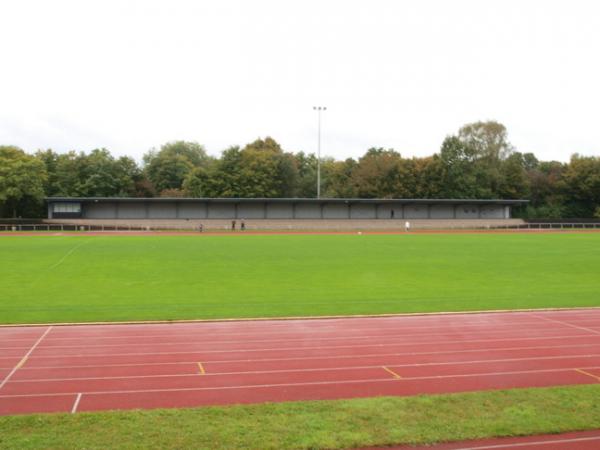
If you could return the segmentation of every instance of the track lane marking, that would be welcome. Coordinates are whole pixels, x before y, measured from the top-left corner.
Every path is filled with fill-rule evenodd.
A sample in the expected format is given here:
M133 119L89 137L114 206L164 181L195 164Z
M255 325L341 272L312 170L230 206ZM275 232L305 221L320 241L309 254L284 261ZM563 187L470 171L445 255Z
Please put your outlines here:
M600 307L561 307L559 308L533 308L506 310L479 310L455 312L448 311L421 313L370 314L343 316L312 316L239 318L233 319L184 319L172 321L161 320L155 321L146 321L142 320L130 321L88 322L79 323L69 322L52 323L56 326L75 326L79 329L85 330L100 326L107 328L115 328L124 326L167 328L185 328L200 324L204 326L240 323L245 326L251 324L267 324L281 328L285 327L289 323L301 325L311 323L326 322L335 324L360 319L371 322L378 320L399 322L403 326L406 322L421 320L429 323L440 317L447 317L460 320L459 325L463 322L467 324L472 323L490 326L490 321L485 318L501 318L497 322L508 316L522 318L530 317L530 313L553 315L567 314L578 320L581 316L586 321L598 318L594 313L600 311ZM45 326L41 323L26 323L24 324L0 324L0 331ZM98 335L94 334L92 338ZM516 325L520 325L512 321Z
M600 358L600 355L571 355L544 357L520 358L488 360L452 361L429 363L399 364L393 364L393 367L409 368L413 368L437 366L456 366L476 364L489 364L513 362L542 361L581 358ZM325 367L286 369L222 372L202 373L202 368L198 373L208 376L258 374L266 374L306 372L341 371L367 369L374 369L382 367L390 372L389 368L376 364L375 365L357 366ZM64 381L86 381L120 379L136 379L157 378L180 377L187 377L199 374L195 373L164 374L140 375L108 376L69 378L46 378L18 380L11 381L11 383L63 382ZM185 365L190 364L187 362L180 363L170 363ZM131 367L129 366L116 366L119 367ZM201 363L196 363L200 366Z
M532 317L535 317L539 319L563 325L573 328L585 331L592 333L596 335L600 335L600 331L595 330L591 328L575 325L564 321L553 319L548 318L531 314Z
M206 375L206 372L202 363L200 362L196 363L198 364L199 370L200 375Z
M29 350L6 377L4 379L0 384L0 391L12 377L25 363L29 357L36 348L42 341L51 330L52 330L53 326L49 326L46 330L38 339Z
M449 335L464 335L464 333L456 332L449 333L410 335L397 334L391 335L372 335L329 337L317 337L311 336L311 340L316 342L325 341L371 340L378 339L389 341L391 339L400 339L408 345L410 344L419 345L423 343L433 343L462 342L465 340L459 340L450 341L446 338L439 341L416 341L406 342L406 337L414 337L425 338L433 336L443 338ZM195 341L189 339L178 341L150 343L143 345L159 346L188 344L209 345L249 344L260 343L280 343L305 342L306 338L295 338L276 340L270 339L250 340L227 340L210 342L203 339ZM92 345L88 345L84 343L77 345L45 345L41 347L45 350L55 349L84 348L139 347L141 342L134 342L129 344L125 343L112 344L112 343ZM471 336L484 335L496 336L508 333L509 337L514 336L514 330L507 330L496 333L484 332L469 333ZM534 330L529 329L525 336L531 336L533 331L556 332L555 330L544 329ZM4 347L0 349L20 349L24 347ZM556 336L536 335L540 338L551 338ZM584 337L589 336L588 334L574 335L572 336ZM520 339L517 337L512 337L512 339ZM166 335L163 337L170 337Z
M264 388L330 385L392 382L396 382L396 379L384 378L374 378L370 379L307 382L293 383L258 384L240 385L234 385L214 387L172 388L146 389L138 390L96 391L85 391L81 394L92 395L125 394L142 393L175 392L210 391ZM402 378L403 381L415 381L459 378L486 377L496 377L510 375L526 375L544 373L557 373L572 372L573 368L566 368L562 369L554 369L527 371L514 371L448 375L413 377ZM53 397L58 396L73 395L78 392L59 392L56 393L16 394L0 395L0 399L5 398ZM600 369L600 366L586 367L586 369Z
M586 371L580 368L574 368L575 371L588 376L595 379L596 381L600 382L600 376L597 376Z
M15 367L16 370L20 369L25 363L27 361L28 357L26 356L22 358Z
M325 346L301 347L284 347L280 348L276 347L248 349L218 350L208 350L202 351L198 350L169 352L150 352L128 353L101 353L97 354L93 353L87 354L82 353L76 354L46 355L37 355L35 359L54 359L58 357L66 358L117 357L143 356L150 355L164 355L187 354L193 353L202 354L235 353L261 352L278 351L286 351L301 350L299 351L314 350L345 349L381 347L398 347L447 344L483 343L498 342L525 341L538 340L543 341L569 339L583 339L592 337L588 335L562 335L564 336L540 337L518 338L485 339L481 340L445 341L437 341L417 343L386 343L355 345Z
M527 448L531 446L562 444L580 442L586 442L600 440L600 436L593 436L591 437L572 438L564 439L558 439L534 441L530 441L517 443L495 444L479 446L472 446L456 448L453 450L498 450L523 447Z
M340 355L308 356L284 358L270 358L219 360L209 360L204 362L217 363L244 363L267 362L290 361L344 359L364 358L368 357L411 356L446 355L485 352L521 351L534 350L549 350L573 348L594 347L600 346L600 344L595 344L585 343L583 344L576 344L549 346L509 347L487 348L430 352L413 352L403 353L399 352L389 353L373 353L354 355ZM93 365L50 366L36 366L23 368L23 370L58 369L73 368L119 367L161 365L193 364L197 361L175 361L173 362L159 362ZM176 354L192 354L198 352L181 352ZM151 353L143 355L151 356L156 355ZM560 355L563 356L579 356L577 355Z
M206 338L205 334L214 335L208 330L186 333L144 334L113 336L102 336L94 335L75 337L70 336L62 337L54 337L46 342L53 342L67 340L83 340L87 339L94 340L103 340L126 339L132 338L139 339L174 337L196 336L201 339ZM328 333L335 334L335 337L320 336L314 333L322 331L318 329L311 330L318 340L337 339L362 338L365 334L345 336L342 333L334 333L337 329L331 326L331 330L324 330ZM288 331L284 333L270 333L264 332L254 333L250 332L244 333L231 333L223 334L223 337L232 336L241 336L256 335L260 336L287 335L301 334L302 332ZM274 342L277 340L270 338L256 340L234 340L210 341L201 341L211 343L250 342ZM396 334L393 336L404 337L414 337L431 335L442 335L445 333L441 332L439 333L418 333ZM479 325L460 326L462 330L475 327L485 329L480 331L473 331L476 333L484 333L489 327L490 323L483 323ZM533 322L519 323L519 326L540 325L540 328L534 328L535 331L552 330L546 326L541 326L540 321ZM378 328L356 329L347 330L355 333L358 331L388 331L387 328L377 327ZM402 327L406 330L411 329L421 330L428 328L440 330L439 326L417 326L413 327ZM515 329L515 324L495 324L496 329L499 327ZM387 334L370 335L366 337L387 337ZM280 339L280 341L293 340L302 340L302 337L287 339ZM389 327L389 331L396 331L398 327ZM507 333L513 331L509 329L500 332ZM11 338L5 341L11 341ZM451 332L452 328L447 331Z
M75 401L71 410L71 414L75 414L79 405L80 401L82 397L82 393L77 393L77 395Z
M333 323L334 319L318 319L310 320L313 332L327 332L334 331L349 332L377 330L397 330L399 324L405 330L439 329L439 324L406 326L402 323L392 323L393 327L372 327L339 329L339 327L327 325L321 326L312 326L319 320ZM79 338L102 339L116 339L132 337L144 338L149 337L161 337L173 335L184 336L198 334L197 330L192 329L188 331L183 331L174 333L149 335L143 334L138 334L115 336L100 336L96 333L80 336L56 336L49 340L53 341ZM235 336L260 335L269 336L290 334L301 330L289 330L289 324L282 325L278 323L270 323L271 327L284 330L283 332L276 331L270 332L263 331L263 327L257 328L258 331L249 329L243 332L227 333L220 333L225 336ZM116 328L129 327L144 327L161 328L157 332L166 328L160 324L130 323L117 325L101 324L103 328L111 330ZM508 323L496 321L494 327L502 327L517 328L524 325L541 325L538 320L531 322L526 321L517 323L512 322ZM490 326L490 321L481 319L457 324L464 328L476 327L486 328ZM205 333L209 334L220 331L209 326L215 322L197 322L189 324L176 324L187 326L184 328L201 327L207 328ZM511 313L511 319L517 316L533 317L531 312L524 312L520 313ZM372 317L373 320L399 321L394 317ZM583 321L588 322L596 319L590 318L590 314L586 312ZM417 322L424 316L402 318ZM90 329L99 325L82 325ZM411 336L420 334L407 334ZM543 317L535 317L537 320ZM355 318L348 318L354 321ZM579 317L574 320L581 320Z
M402 377L398 374L392 370L385 366L382 366L382 367L385 371L389 373L396 379L401 379Z

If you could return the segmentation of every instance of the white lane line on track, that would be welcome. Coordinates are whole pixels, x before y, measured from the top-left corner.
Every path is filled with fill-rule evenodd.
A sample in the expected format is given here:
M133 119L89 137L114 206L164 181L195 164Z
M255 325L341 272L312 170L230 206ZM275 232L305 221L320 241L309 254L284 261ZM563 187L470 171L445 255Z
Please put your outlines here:
M534 441L530 441L518 443L495 444L479 446L472 446L456 448L452 450L498 450L514 448L527 448L536 445L536 446L543 445L567 444L579 442L587 442L600 440L600 436L595 436L593 437L570 438L564 439L557 439Z
M489 360L455 361L427 363L402 364L386 363L387 367L398 368L402 368L463 365L504 363L511 362L542 361L549 361L580 358L600 358L600 354L592 355L571 355L544 357L520 358L513 358ZM363 366L330 367L310 368L238 371L202 373L204 375L211 377L226 375L240 375L290 373L319 372L336 371L345 371L367 369L378 369L382 367L383 359L382 363ZM124 379L141 379L198 376L198 370L189 373L169 374L137 375L109 376L65 378L47 378L16 380L12 380L10 384L23 383L82 381ZM571 370L585 369L587 367L578 365ZM199 363L189 362L184 364L201 364Z
M52 329L54 327L50 326L46 330L42 335L33 345L29 350L0 384L0 391L4 386L8 381L9 381L16 371L23 366L23 365L35 349L46 336Z
M234 385L214 387L172 388L129 390L101 391L83 391L82 394L89 395L125 394L146 393L171 392L185 392L227 390L284 387L341 385L352 384L390 382L400 384L399 379L387 378L378 378L355 380L345 380L289 383ZM492 377L516 375L529 375L534 374L574 372L572 368L564 368L560 369L550 369L530 371L520 371L490 372L467 374L445 375L414 377L403 377L400 382L431 380L482 377ZM0 395L0 399L8 398L51 397L69 395L78 393L76 392L60 392L58 393L16 394ZM600 369L600 365L593 367L585 367L590 370Z
M153 333L161 333L152 335L142 334L143 330L138 330L133 334L123 334L116 336L103 336L101 330L109 334L116 331L114 326L97 325L93 333L85 334L78 336L70 336L66 333L52 337L52 341L68 339L94 339L98 338L109 339L114 339L134 337L163 337L167 335L195 335L201 333L211 336L218 334L224 337L256 335L267 336L287 335L305 331L306 326L299 330L289 326L281 327L270 326L274 328L281 328L281 330L271 331L265 330L266 326L261 328L230 332L234 327L229 324L226 330L210 328L205 324L199 323L189 329L175 332L173 328L180 329L177 325L171 325L172 329L152 329L146 330ZM408 326L400 324L376 324L366 327L341 327L332 326L322 327L312 326L308 325L312 334L323 333L331 333L342 334L346 332L354 333L358 332L362 333L372 331L401 330L411 330L440 329L441 324L437 323L430 325L417 324ZM461 330L472 328L506 327L511 328L533 325L541 325L540 320L523 322L481 321L464 324L460 323L446 323L441 325L453 329L459 326ZM143 328L139 325L132 324L130 325L118 325L118 331L123 331L123 328ZM61 329L77 332L77 325ZM600 318L597 323L600 327ZM586 322L591 321L587 318Z
M76 397L75 401L71 410L71 414L75 414L79 405L82 395L82 393L78 393Z
M415 356L453 354L460 354L482 352L493 352L529 350L563 349L568 348L598 347L600 344L570 344L568 345L546 346L516 347L506 347L487 349L486 348L480 349L458 350L430 352L380 353L345 355L334 355L297 357L277 358L241 359L225 360L204 360L205 363L244 363L267 362L292 361L314 360L349 359L372 357L397 356ZM197 359L194 361L159 362L93 365L49 366L39 366L23 368L23 370L54 369L74 368L139 366L158 365L193 364ZM190 352L185 352L182 354L190 354Z
M300 334L306 334L306 330L292 330L288 327L282 332L270 332L262 330L250 330L246 332L223 333L217 330L192 330L189 332L179 332L159 334L138 334L114 336L103 336L98 333L91 334L86 336L56 336L48 340L48 342L77 339L121 339L138 338L142 339L151 338L161 338L173 336L196 336L203 338L217 334L223 337L256 335L263 336L270 336ZM343 333L347 331L353 333L360 333L376 331L396 331L399 327L403 330L420 330L431 329L438 330L442 329L439 324L430 326L415 326L407 327L403 326L358 328L340 329L336 327L320 328L311 328L311 335L325 334L329 333L344 337ZM541 325L539 320L534 322L512 323L497 323L493 324L495 330L501 327L511 328L513 329L517 326ZM447 330L456 332L456 327L460 326L461 332L469 328L480 328L489 329L490 323L486 322L479 324L474 324L466 325L454 324ZM407 333L407 337L423 335L423 333ZM121 327L136 327L136 325L121 325ZM547 326L539 329L548 329ZM200 324L197 328L202 328Z
M584 327L572 324L561 320L551 319L541 316L537 316L532 314L531 316L534 317L547 321L558 324L581 330L592 333L596 335L600 335L600 331L595 330L587 327Z
M598 382L600 382L600 377L597 375L587 372L584 370L582 370L586 368L575 368L574 370L577 372L581 373L594 379Z
M561 336L518 338L481 339L454 341L436 341L417 343L383 343L352 345L340 345L304 347L276 347L244 349L220 350L193 350L173 352L148 352L126 353L90 353L47 355L36 355L36 359L54 359L58 357L66 358L121 357L156 355L169 355L194 353L201 354L255 353L262 352L324 350L339 349L402 347L410 346L412 347L438 345L445 345L498 342L525 341L539 340L544 341L570 339L588 339L592 336L586 335L565 335Z
M29 349L29 346L25 347L0 347L0 352L14 350L25 350ZM48 348L47 346L46 348Z
M40 349L48 350L55 349L99 348L117 348L138 347L141 345L162 346L187 344L191 345L196 344L205 346L222 345L248 344L261 343L282 343L305 342L309 339L305 338L299 338L276 340L272 339L229 341L207 341L200 339L196 341L188 339L179 341L149 343L141 342L110 344L95 344L89 345L84 343L77 345L47 345L47 339L45 342L46 345L40 346ZM466 333L458 332L452 333L438 333L432 334L410 335L396 334L398 335L366 335L347 337L334 337L324 338L316 337L311 335L310 341L320 342L321 341L340 341L359 340L380 339L384 340L397 339L402 339L407 345L412 344L418 345L424 343L448 343L448 336L464 336ZM508 334L511 339L522 339L519 337L515 336L513 331L508 330L494 333L486 332L470 333L469 336L488 335L493 336ZM434 337L445 338L439 341L416 341L406 342L408 337L417 337L421 338ZM536 331L542 331L528 329L526 335L528 339L532 339L531 335ZM19 349L23 347L2 347L0 350L5 349ZM555 336L535 335L539 338L553 337ZM557 331L545 328L544 331L555 333ZM584 337L590 334L573 335L575 336ZM449 342L463 342L468 340L459 340Z
M121 330L125 327L134 327L138 329L162 329L166 330L194 328L200 326L211 332L220 332L224 328L233 324L244 326L244 333L264 330L265 327L287 330L308 326L313 330L330 329L340 331L339 327L330 326L330 324L343 324L360 321L364 323L377 323L377 330L382 327L378 324L391 322L396 328L416 321L430 323L432 328L438 328L440 318L451 320L453 326L506 326L502 321L509 320L512 326L519 326L527 322L515 322L514 318L527 318L532 313L549 316L558 315L568 315L570 320L600 320L600 308L594 308L572 309L564 308L557 310L534 309L507 311L479 311L463 313L434 313L394 315L330 317L312 317L280 318L234 319L212 320L207 321L195 320L168 322L163 321L155 322L136 321L130 322L64 323L55 325L66 325L59 329L76 328L81 331L94 330L94 332L79 338L91 338L102 337L97 329L110 330ZM4 329L14 330L20 327L13 325L3 328L0 324L0 335ZM43 326L43 324L30 324L23 327ZM425 324L421 323L415 328L425 328ZM351 329L363 330L352 324ZM251 323L256 323L256 327L249 328ZM57 339L63 339L58 334ZM328 325L321 326L321 322Z

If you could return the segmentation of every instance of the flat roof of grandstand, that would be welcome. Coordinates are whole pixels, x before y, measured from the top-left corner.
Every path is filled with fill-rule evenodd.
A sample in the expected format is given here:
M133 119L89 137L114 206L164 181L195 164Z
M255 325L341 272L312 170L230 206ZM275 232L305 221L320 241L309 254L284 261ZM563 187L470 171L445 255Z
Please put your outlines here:
M214 198L192 197L105 197L48 197L44 199L48 202L65 202L69 201L86 202L138 202L142 201L147 202L198 202L233 203L258 203L271 202L276 203L280 202L287 203L291 202L304 203L357 203L376 204L392 203L396 204L400 203L405 204L483 204L516 205L526 204L530 200L518 199L421 199L389 198L382 199L376 198L275 198Z

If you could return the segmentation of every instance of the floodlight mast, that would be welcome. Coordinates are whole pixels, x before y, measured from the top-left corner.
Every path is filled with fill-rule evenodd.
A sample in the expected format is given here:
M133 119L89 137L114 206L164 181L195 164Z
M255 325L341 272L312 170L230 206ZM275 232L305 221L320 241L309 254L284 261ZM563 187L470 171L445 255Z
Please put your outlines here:
M320 174L321 164L321 112L326 110L327 108L323 106L315 106L312 108L318 112L318 130L317 163L317 198L320 198L321 178Z

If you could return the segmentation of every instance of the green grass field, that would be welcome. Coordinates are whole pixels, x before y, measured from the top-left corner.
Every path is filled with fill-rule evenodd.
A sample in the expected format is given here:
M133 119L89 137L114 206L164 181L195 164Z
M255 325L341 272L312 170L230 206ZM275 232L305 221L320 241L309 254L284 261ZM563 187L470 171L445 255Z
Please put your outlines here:
M0 323L25 323L337 315L586 306L600 306L600 234L472 234L374 235L90 236L75 234L62 236L0 236ZM135 411L0 417L0 448L291 448L342 448L405 443L428 443L486 437L523 435L600 428L599 385L591 385L428 396L286 403L173 410Z
M0 236L0 323L30 323L137 320L336 315L556 307L600 306L600 234L576 234L299 235L171 236Z

